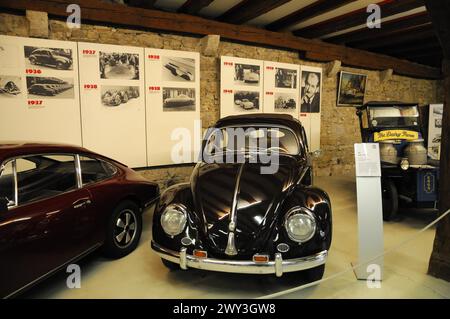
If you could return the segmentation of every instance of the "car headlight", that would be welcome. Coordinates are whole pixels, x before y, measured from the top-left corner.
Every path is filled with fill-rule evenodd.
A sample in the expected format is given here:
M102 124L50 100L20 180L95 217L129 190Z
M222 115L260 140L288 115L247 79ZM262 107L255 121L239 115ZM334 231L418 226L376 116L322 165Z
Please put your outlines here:
M408 160L407 158L403 158L400 163L400 166L402 170L408 170L410 165Z
M187 211L186 207L180 204L172 204L167 206L161 216L161 225L165 233L171 236L175 236L181 233L184 229L186 224L187 218Z
M290 239L294 241L302 243L307 241L311 239L314 235L316 230L316 222L314 217L311 212L304 208L296 207L287 212L285 223L285 228Z

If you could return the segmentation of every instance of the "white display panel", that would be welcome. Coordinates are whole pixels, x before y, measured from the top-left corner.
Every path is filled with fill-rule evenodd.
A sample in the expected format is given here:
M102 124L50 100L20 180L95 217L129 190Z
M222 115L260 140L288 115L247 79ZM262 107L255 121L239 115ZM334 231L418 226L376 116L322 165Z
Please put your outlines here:
M62 143L77 145L82 145L80 115L77 46L76 42L61 41L5 36L0 36L0 140Z
M146 118L144 80L144 48L90 43L78 43L80 77L81 107L83 142L83 146L91 150L120 161L131 167L142 167L147 166L146 153Z
M221 91L220 118L231 115L236 115L254 113L262 113L263 109L264 95L263 97L264 62L259 60L246 59L226 56L221 56Z
M429 107L429 114L428 137L428 154L431 158L435 160L439 160L440 158L441 136L442 128L443 108L443 104L431 104Z
M272 113L289 114L298 120L299 116L299 80L300 69L299 65L280 63L268 61L264 61L264 113Z
M145 55L146 88L147 126L147 132L148 166L154 166L196 162L198 160L201 138L200 111L200 54L195 52L153 49L145 48Z
M310 151L315 151L320 149L320 139L321 117L322 91L322 69L317 67L301 66L300 91L300 120L304 126L307 133Z

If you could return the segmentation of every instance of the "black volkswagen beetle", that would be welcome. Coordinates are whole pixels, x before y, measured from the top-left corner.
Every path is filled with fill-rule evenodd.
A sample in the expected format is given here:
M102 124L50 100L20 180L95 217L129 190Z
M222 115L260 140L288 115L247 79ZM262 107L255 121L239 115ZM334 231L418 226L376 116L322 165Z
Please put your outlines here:
M152 249L162 258L162 262L170 269L196 268L214 271L254 274L275 274L279 276L287 272L304 271L310 281L322 278L332 235L332 220L330 199L323 190L312 187L312 169L305 131L300 122L289 115L260 114L225 117L208 130L203 141L202 160L196 166L191 176L190 183L177 184L167 189L162 195L154 213Z

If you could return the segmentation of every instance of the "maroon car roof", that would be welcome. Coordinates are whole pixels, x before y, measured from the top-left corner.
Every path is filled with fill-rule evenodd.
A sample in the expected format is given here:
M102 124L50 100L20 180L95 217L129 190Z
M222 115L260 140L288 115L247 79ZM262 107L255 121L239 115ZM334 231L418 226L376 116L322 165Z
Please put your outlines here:
M79 146L64 144L38 143L19 142L0 142L0 162L12 157L41 153L66 153L85 154L89 154L108 159L108 158ZM116 160L110 159L111 160L118 163Z

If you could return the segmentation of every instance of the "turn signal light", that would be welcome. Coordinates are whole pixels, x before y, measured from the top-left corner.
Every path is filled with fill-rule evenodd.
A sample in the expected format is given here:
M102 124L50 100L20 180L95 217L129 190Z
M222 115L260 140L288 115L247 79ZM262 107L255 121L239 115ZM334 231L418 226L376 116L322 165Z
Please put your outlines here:
M259 263L268 262L269 260L269 256L267 255L254 255L253 257L253 261Z
M193 253L194 256L198 258L207 258L207 253L206 251L198 250L194 250Z

